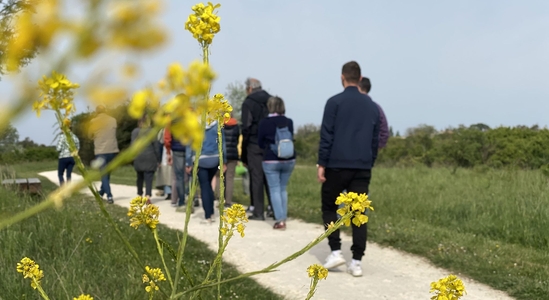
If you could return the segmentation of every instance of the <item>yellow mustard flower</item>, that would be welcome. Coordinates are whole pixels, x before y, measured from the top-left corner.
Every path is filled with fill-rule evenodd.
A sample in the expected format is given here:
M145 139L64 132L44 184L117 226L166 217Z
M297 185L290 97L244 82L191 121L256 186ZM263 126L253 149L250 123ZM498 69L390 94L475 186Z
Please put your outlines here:
M115 48L124 48L134 50L151 50L163 44L166 40L166 35L165 31L160 25L155 22L155 17L159 15L160 11L159 1L155 0L124 0L112 2L113 6L109 9L112 13L112 17L107 23L108 33L107 40L107 44Z
M31 285L35 290L40 284L40 280L44 277L43 272L40 268L38 264L37 264L31 259L25 256L17 265L17 272L22 273L25 278L31 279Z
M148 88L136 92L133 96L129 106L128 107L128 112L131 117L137 119L141 118L145 113L146 109L154 111L158 109L160 102L159 97L157 97L152 89Z
M144 225L154 230L159 222L158 218L160 213L158 207L152 204L147 204L147 198L145 197L138 196L131 200L129 210L127 214L130 219L130 226L136 229L141 225Z
M185 29L192 33L193 37L197 40L202 47L208 47L212 42L214 37L220 30L220 17L216 15L215 9L219 8L222 5L218 4L214 5L210 2L206 5L200 3L192 7L193 13L189 15L188 19L185 23Z
M230 114L233 109L229 102L224 98L223 94L218 93L212 98L207 102L207 122L210 123L217 120L220 124L223 124L230 119Z
M77 110L73 104L74 94L73 90L81 87L77 84L72 82L64 75L53 71L51 77L43 76L42 80L38 80L38 85L41 92L39 96L39 100L35 101L33 105L33 109L40 117L41 110L48 109L61 112L61 110L64 110L64 117L66 118Z
M320 280L321 279L326 279L328 275L328 270L322 266L317 264L313 264L307 268L308 277Z
M461 279L454 275L449 275L449 276L442 278L436 282L432 282L431 285L430 293L435 293L435 296L431 296L431 300L457 300L463 296L466 293L465 288Z
M241 204L234 204L225 210L223 217L222 215L223 225L221 229L223 235L227 236L232 234L235 230L243 237L245 236L244 230L246 226L243 224L248 222L247 214L244 208Z
M93 300L94 298L89 295L81 294L81 295L75 298L72 299L74 300Z
M97 104L116 104L124 102L128 97L128 91L126 88L118 86L102 86L99 85L91 87L87 90L87 95L88 99Z
M88 237L88 239L87 237L85 241L88 243L93 243L93 240L92 239Z
M347 193L341 193L336 200L337 205L343 204L344 206L336 211L339 215L343 216L352 211L352 223L357 226L360 226L368 222L368 216L364 215L365 211L369 209L373 211L375 209L371 206L371 202L366 194L359 194L352 192ZM351 220L347 218L343 221L345 226L350 226Z
M146 271L147 273L142 275L142 279L143 283L149 284L145 287L146 292L148 293L152 293L159 290L158 283L161 281L166 281L166 279L161 269L159 268L151 268L148 266L146 266Z

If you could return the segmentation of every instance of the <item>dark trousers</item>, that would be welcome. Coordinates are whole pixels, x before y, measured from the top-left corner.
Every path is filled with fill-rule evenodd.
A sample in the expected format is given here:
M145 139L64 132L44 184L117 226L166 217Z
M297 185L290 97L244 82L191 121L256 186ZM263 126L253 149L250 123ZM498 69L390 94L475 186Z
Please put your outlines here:
M152 187L153 183L154 171L136 171L137 173L137 193L139 196L143 196L143 183L145 183L145 195L148 196L152 196Z
M343 190L360 194L364 193L368 194L368 190L371 177L371 170L345 169L336 169L326 168L325 173L326 180L322 185L321 191L322 207L322 212L323 222L327 230L326 224L333 222L335 223L338 219L337 211L338 207L335 203L336 199ZM353 243L351 249L353 254L352 259L361 260L366 249L367 233L367 223L359 227L352 224L352 233ZM329 245L332 251L341 249L340 231L336 229L328 238Z
M214 192L212 188L212 184L211 183L214 177L218 170L218 167L210 168L206 168L198 167L198 178L200 186L202 202L203 207L205 214L205 218L207 219L211 218L214 213Z
M265 191L267 196L268 202L272 209L272 207L270 193L269 187L267 181L265 174L263 177L264 179L263 183L265 188ZM253 188L253 183L251 179L249 181L249 187L250 201L250 205L253 206L254 206L254 202L252 190Z
M262 165L263 161L263 150L256 144L248 144L247 151L248 169L250 176L250 195L252 203L254 207L253 216L263 217L265 209L264 206L264 194L266 187L268 198L270 204L270 197L268 189L268 185L266 183L266 178L264 174Z
M64 158L60 158L58 161L58 176L60 184L61 185L65 182L64 177L65 169L66 171L66 176L67 182L71 182L71 176L73 168L75 165L75 161L73 157L68 157Z
M113 196L111 192L110 181L110 173L107 174L101 177L101 186L99 191L98 191L101 197L105 192L108 198L112 198ZM103 163L100 168L102 170L107 165L116 157L117 153L107 153L105 154L98 154L97 153L96 158L101 158L103 159Z

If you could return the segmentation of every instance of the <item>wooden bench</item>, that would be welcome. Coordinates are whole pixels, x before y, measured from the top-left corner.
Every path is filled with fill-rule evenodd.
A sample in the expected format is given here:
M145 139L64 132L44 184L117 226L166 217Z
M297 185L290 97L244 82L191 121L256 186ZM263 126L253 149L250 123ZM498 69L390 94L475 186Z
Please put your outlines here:
M41 181L37 178L29 178L25 179L7 179L2 181L2 185L8 187L10 187L16 190L24 192L28 192L32 194L36 194L40 193L42 189L41 185Z

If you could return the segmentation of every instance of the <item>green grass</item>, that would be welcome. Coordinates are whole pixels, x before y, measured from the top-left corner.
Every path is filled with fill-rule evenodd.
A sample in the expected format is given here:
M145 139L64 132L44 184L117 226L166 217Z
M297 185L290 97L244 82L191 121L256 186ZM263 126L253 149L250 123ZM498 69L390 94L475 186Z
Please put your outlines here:
M131 256L101 214L95 201L84 195L76 195L67 200L61 210L50 210L0 231L0 268L3 272L0 282L0 299L39 299L38 293L30 287L30 282L16 272L16 265L23 257L27 256L35 260L44 272L43 287L52 299L71 299L83 293L88 293L98 300L105 299L147 299L141 279L142 270L136 266ZM107 206L123 234L127 236L144 263L156 267L162 266L156 250L154 239L148 230L141 228L137 230L130 227L125 209L117 206ZM184 259L185 266L195 280L203 279L215 254L205 244L189 237ZM245 279L226 284L222 288L222 299L282 299L250 279ZM40 196L30 196L13 192L0 188L0 220L21 211L42 200ZM14 167L20 177L35 176L38 171L51 170L53 164L23 164ZM159 231L162 238L173 245L177 244L179 232L160 225ZM233 266L225 264L223 278L232 277L239 274ZM45 192L53 190L55 185L43 179L43 188ZM214 289L203 293L203 299L212 299L216 293ZM167 290L170 285L166 282L161 286ZM188 287L186 279L182 282Z
M455 175L446 169L432 169L420 167L407 169L387 168L374 169L369 193L376 212L370 213L369 240L425 257L437 265L468 276L510 294L518 299L546 299L549 294L549 204L549 184L547 178L537 171L458 170ZM312 167L295 168L289 187L289 215L310 222L321 223L320 196L320 185L316 180L316 169ZM366 251L366 260L372 259ZM249 201L239 197L245 204Z

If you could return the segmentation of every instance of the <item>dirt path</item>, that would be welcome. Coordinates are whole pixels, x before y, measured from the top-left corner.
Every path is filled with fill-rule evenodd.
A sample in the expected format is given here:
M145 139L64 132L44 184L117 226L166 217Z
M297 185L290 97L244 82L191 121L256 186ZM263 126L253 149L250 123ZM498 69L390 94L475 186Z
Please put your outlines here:
M434 294L429 294L430 283L452 272L437 268L422 258L388 248L383 248L373 243L368 243L363 265L364 277L355 278L345 272L345 267L341 267L339 272L330 272L327 280L320 282L314 299L319 300L348 299L354 296L358 299L408 299L412 300L429 299ZM323 230L321 226L292 219L288 221L286 231L280 232L272 229L273 221L249 221L245 238L236 237L232 239L224 256L225 261L232 263L242 272L259 270L297 251L321 234ZM263 274L253 277L259 283L284 296L288 299L304 299L308 291L309 281L306 272L308 266L315 263L321 264L329 253L328 242L324 241L297 259L281 267L279 271L268 274ZM202 209L198 208L192 216L189 225L189 232L191 236L206 243L212 251L217 251L217 221L213 226L199 223L204 217ZM501 292L461 276L468 294L462 298L465 300L514 299ZM171 228L183 230L185 213L177 213L168 201L158 198L152 198L153 203L159 206L161 212L160 222ZM136 194L136 187L112 184L115 204L129 208L129 202ZM350 261L350 236L342 235L344 256ZM57 171L39 173L56 184L57 181ZM79 175L73 175L73 180L79 180ZM82 192L90 194L87 190Z

